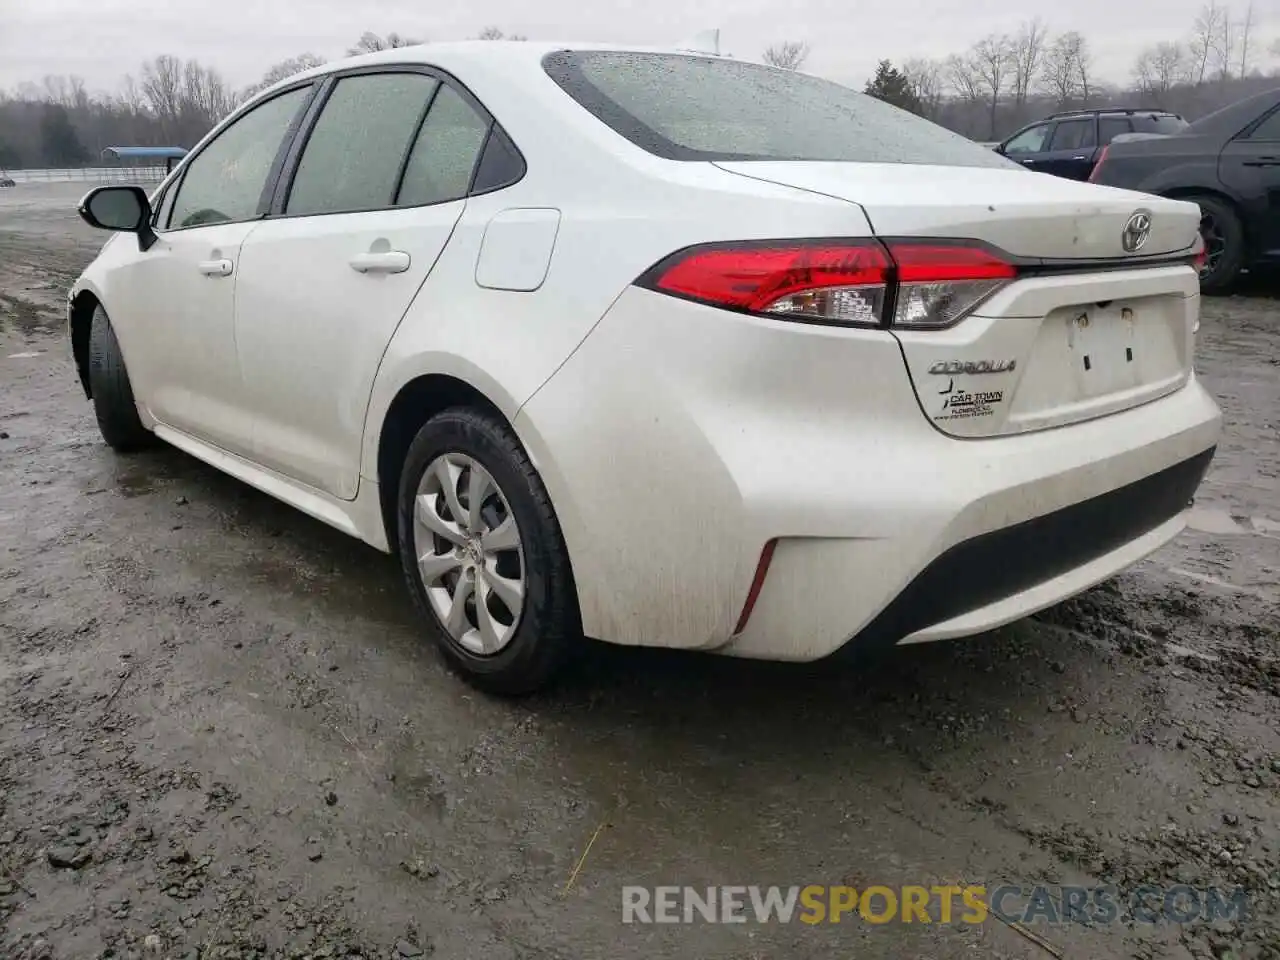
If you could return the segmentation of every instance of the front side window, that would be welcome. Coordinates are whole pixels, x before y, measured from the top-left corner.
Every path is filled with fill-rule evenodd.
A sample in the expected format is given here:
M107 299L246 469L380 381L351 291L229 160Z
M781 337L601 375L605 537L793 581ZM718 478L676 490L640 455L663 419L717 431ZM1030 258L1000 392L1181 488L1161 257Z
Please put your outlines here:
M258 217L260 201L274 162L284 140L310 92L310 87L303 87L282 94L254 108L227 127L190 161L178 187L167 223L170 229L187 228L217 223L246 221Z
M1011 139L1005 146L1005 154L1013 154L1039 153L1045 151L1045 143L1052 126L1048 124L1043 124L1027 129Z
M1280 141L1280 110L1276 110L1267 117L1253 132L1250 136L1250 140L1267 141Z
M286 215L326 214L384 209L392 205L400 169L426 108L439 84L435 78L419 73L378 73L341 78L324 106L301 156L285 208Z
M488 120L477 113L455 89L444 85L434 100L411 152L396 202L398 206L415 206L459 199L466 196L490 125Z
M932 164L972 167L1010 168L1010 161L968 139L872 97L815 77L731 59L672 54L607 51L566 51L549 54L543 61L545 71L573 100L614 131L649 152L671 160L792 160Z

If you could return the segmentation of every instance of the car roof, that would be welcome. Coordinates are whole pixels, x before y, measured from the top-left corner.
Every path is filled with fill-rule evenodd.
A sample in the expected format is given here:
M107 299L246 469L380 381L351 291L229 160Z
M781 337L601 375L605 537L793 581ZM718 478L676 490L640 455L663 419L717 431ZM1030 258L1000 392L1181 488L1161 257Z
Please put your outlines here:
M1107 115L1109 114L1124 115L1144 114L1166 116L1180 116L1168 109L1151 107L1147 108L1119 107L1106 107L1104 108L1068 110L1052 114L1044 119L1056 119L1074 116Z
M494 40L465 40L461 41L428 42L335 60L291 76L269 89L349 69L387 64L420 64L436 66L450 72L514 62L540 62L548 53L577 51L642 53L725 59L704 51L684 50L676 47L624 45L610 43Z

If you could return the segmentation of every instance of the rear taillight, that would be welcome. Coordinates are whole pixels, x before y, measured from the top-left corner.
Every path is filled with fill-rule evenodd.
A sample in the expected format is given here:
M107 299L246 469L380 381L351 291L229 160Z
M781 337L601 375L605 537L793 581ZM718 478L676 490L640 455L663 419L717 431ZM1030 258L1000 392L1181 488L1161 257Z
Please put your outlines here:
M970 313L993 293L1017 277L1016 267L986 248L961 244L947 244L888 241L888 247L896 266L897 285L892 322L893 326L932 329L949 327Z
M706 245L683 250L655 266L638 282L650 289L728 309L799 321L864 326L896 326L937 329L951 326L1018 275L1015 265L987 246L968 241L903 239L882 241L867 239L843 241L788 241Z
M1096 182L1103 164L1108 156L1110 146L1108 143L1102 150L1098 156L1090 173L1088 178L1088 182Z

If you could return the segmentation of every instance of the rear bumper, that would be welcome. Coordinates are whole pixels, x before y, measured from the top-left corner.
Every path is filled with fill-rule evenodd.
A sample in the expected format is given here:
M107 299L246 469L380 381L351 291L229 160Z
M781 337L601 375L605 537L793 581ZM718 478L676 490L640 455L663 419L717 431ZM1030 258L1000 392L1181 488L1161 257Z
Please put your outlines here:
M976 536L950 547L930 563L854 638L858 647L883 646L963 636L1000 626L1069 597L1125 568L1166 543L1185 527L1183 516L1215 453L1214 447L1140 480L1030 520Z
M1026 615L1098 582L1141 558L1182 530L1182 513L1219 439L1221 412L1195 380L1160 400L1084 423L982 441L941 435L922 414L896 341L884 331L805 327L731 314L641 290L629 290L559 371L523 408L514 423L546 482L568 543L587 634L617 643L692 648L767 659L814 660L831 654L856 637L857 646L968 635ZM777 542L746 629L734 633L766 542Z

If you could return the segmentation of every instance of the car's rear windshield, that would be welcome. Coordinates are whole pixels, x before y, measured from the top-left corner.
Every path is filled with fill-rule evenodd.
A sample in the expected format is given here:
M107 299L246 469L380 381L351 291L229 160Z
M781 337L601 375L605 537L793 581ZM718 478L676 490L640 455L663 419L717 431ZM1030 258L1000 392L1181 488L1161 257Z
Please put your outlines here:
M1186 130L1189 125L1188 122L1177 116L1167 115L1134 114L1131 119L1134 132L1163 134L1168 135L1176 134Z
M729 59L673 54L606 51L563 51L548 55L542 63L552 79L585 109L635 145L664 158L683 161L782 160L932 164L972 167L1018 167L995 152L930 122L851 89L807 75Z

